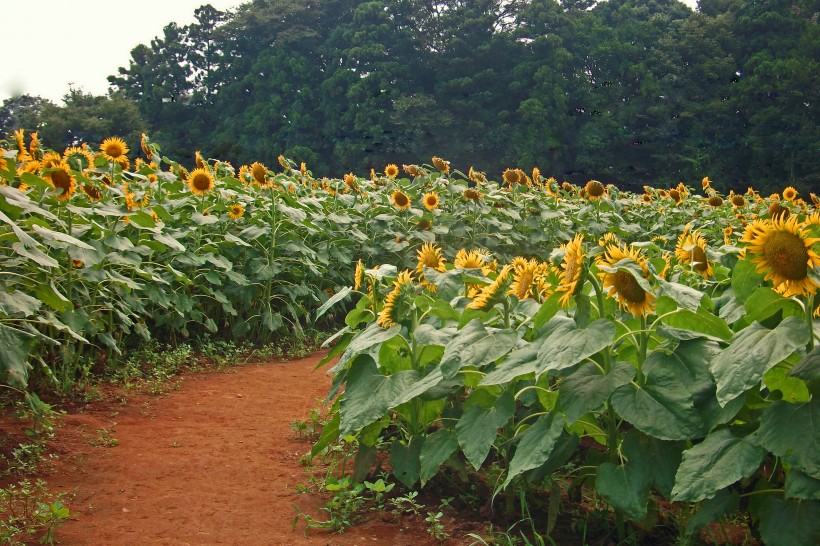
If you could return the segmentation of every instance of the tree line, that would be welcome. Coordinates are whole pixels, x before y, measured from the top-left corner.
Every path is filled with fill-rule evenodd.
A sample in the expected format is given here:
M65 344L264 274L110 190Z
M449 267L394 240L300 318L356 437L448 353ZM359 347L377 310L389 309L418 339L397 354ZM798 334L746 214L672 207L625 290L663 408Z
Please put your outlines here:
M5 132L24 115L32 117L48 145L81 143L106 122L121 136L135 139L147 130L168 157L192 163L195 151L239 164L257 161L273 166L279 153L307 164L315 174L337 176L349 171L361 173L392 163L419 163L437 155L466 170L470 166L497 177L507 167L539 167L544 174L571 181L596 179L628 187L698 181L708 175L719 187L779 189L788 184L814 192L820 185L820 131L817 126L820 50L817 0L700 0L697 13L676 0L252 0L228 12L205 5L196 10L193 25L167 24L162 35L132 49L130 63L109 77L110 95L96 98L73 89L60 107L31 97L7 100L0 114Z

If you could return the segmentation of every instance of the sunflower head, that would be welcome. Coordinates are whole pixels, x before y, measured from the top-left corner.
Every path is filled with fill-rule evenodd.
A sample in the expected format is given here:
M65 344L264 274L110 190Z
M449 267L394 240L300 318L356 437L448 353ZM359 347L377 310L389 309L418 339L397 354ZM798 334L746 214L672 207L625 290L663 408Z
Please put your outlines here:
M477 250L468 251L465 249L460 249L456 254L453 264L456 269L481 269L485 264L484 254Z
M736 207L742 207L744 206L746 202L744 196L739 194L733 194L730 199L733 206Z
M386 176L392 179L394 179L398 176L399 172L399 169L397 165L393 164L388 164L385 168L384 172Z
M783 199L792 202L797 198L798 194L797 190L790 186L784 189L782 193Z
M502 175L502 178L504 182L510 185L513 185L520 182L520 177L519 170L515 169L511 169L507 168Z
M471 201L479 201L483 196L481 193L474 189L466 189L463 193L466 200Z
M103 156L109 161L116 162L127 154L129 150L124 140L117 137L111 137L104 140L100 146L99 149Z
M501 301L510 283L510 274L512 270L512 266L508 264L504 266L497 274L495 280L490 284L482 288L475 296L472 302L467 305L467 309L488 310Z
M629 311L635 316L645 316L653 312L655 296L647 290L649 277L649 273L646 258L642 256L638 250L630 248L625 245L609 245L606 250L605 254L596 260L599 270L599 276L603 282L603 288L611 297L616 297L621 308Z
M198 151L195 151L195 158L196 168L201 169L206 169L206 163L200 151L196 150Z
M81 186L82 191L86 194L91 201L95 201L99 200L102 196L100 190L96 186L89 184L85 184Z
M758 219L747 225L741 241L748 243L747 252L759 272L765 274L764 280L772 280L775 289L787 297L812 294L816 292L817 286L809 275L810 271L820 266L820 256L811 248L820 238L811 237L809 224L799 223L796 215L789 218L778 217L767 221Z
M707 176L702 179L702 189L705 191L709 188L711 187L711 182L708 176Z
M669 197L677 204L681 203L682 199L682 194L676 189L670 189L669 192Z
M227 215L233 220L237 220L243 216L245 211L244 206L238 203L235 203L231 205L230 204Z
M643 202L646 203L651 203L652 201L653 200L651 195L647 193L643 193L641 197Z
M258 185L262 186L267 184L267 175L268 171L267 167L263 164L259 162L254 162L250 167L250 173L252 177L252 182Z
M532 182L537 185L542 183L541 182L541 175L540 170L537 166L533 168L532 173Z
M536 277L541 265L536 259L527 260L517 268L514 268L513 278L509 288L507 294L516 296L520 300L524 300L533 296L533 290Z
M72 174L68 163L63 163L55 167L53 171L46 173L44 177L56 191L60 192L56 197L61 201L65 201L75 194L77 182Z
M49 151L45 153L40 161L40 168L43 169L60 168L65 160L63 156L53 151ZM71 167L70 163L68 167Z
M428 210L432 211L438 207L440 203L439 197L436 192L431 192L424 195L423 200L424 207Z
M588 197L592 200L597 200L601 198L605 193L605 189L604 185L600 182L596 180L591 180L586 183L584 188Z
M363 263L360 258L356 264L354 275L354 290L359 290L364 280L364 267Z
M345 174L343 180L347 187L354 191L358 191L358 187L356 183L356 177L353 173Z
M208 170L202 169L194 169L188 176L188 185L194 195L204 195L212 190L214 186L214 181L213 177Z
M431 291L435 291L435 285L431 284L424 279L424 268L428 267L440 272L445 271L445 260L442 254L441 248L431 243L425 243L417 252L418 264L417 262L416 273L417 273L422 285L428 287Z
M32 157L36 157L40 150L38 132L34 131L36 132L29 133L31 138L29 145L29 152Z
M779 201L773 201L770 205L768 209L769 214L772 219L780 217L786 218L790 215L790 210L786 207L782 206Z
M599 246L604 247L611 245L616 245L620 243L619 237L615 234L611 232L606 232L603 236L598 242Z
M412 310L412 301L415 294L415 290L412 281L412 274L408 269L399 274L396 280L393 284L394 288L385 299L383 309L378 313L377 322L382 328L389 328L406 318Z
M430 219L424 218L420 220L419 220L416 225L417 229L421 231L425 231L429 230L432 226L432 222Z
M433 165L440 171L445 174L450 173L450 162L438 157L433 157L432 160Z
M583 247L583 234L576 234L574 238L560 247L563 252L563 259L559 269L559 284L556 290L564 293L560 300L563 307L568 307L572 297L577 291L579 281L582 275L584 254Z
M567 192L571 192L575 189L574 188L570 183L565 181L561 184L561 188L565 191Z
M399 210L403 211L409 208L411 204L410 198L404 193L400 190L395 190L391 195L391 199L394 207Z
M675 254L680 262L691 265L694 270L705 278L713 276L714 272L711 264L706 255L706 239L697 231L688 232L684 231L678 239L677 246L675 250Z
M421 172L418 166L414 164L408 165L403 164L402 167L405 172L411 177L415 177L420 176Z
M708 198L708 204L713 207L718 207L722 205L723 203L723 199L719 196L715 194Z

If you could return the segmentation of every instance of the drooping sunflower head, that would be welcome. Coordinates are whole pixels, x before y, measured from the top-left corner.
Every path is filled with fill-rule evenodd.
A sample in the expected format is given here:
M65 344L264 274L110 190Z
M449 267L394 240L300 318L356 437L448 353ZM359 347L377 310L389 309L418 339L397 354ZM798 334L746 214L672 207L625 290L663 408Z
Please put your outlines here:
M583 249L583 234L576 234L572 240L561 246L564 256L559 268L560 277L558 286L556 290L564 293L560 300L563 307L568 307L572 296L576 291L583 269L584 250Z
M153 152L150 141L148 137L145 133L141 133L141 141L140 143L143 154L150 160L153 156Z
M354 275L354 290L359 290L364 280L364 267L363 263L361 259L359 259L356 264Z
M385 168L384 172L386 176L392 179L394 179L398 176L399 172L399 169L397 165L393 164L388 164Z
M205 169L195 169L188 174L188 185L194 195L204 195L212 190L214 186L214 180L212 175Z
M651 195L647 193L643 193L641 197L643 203L651 203L653 200L652 195Z
M792 202L797 198L798 194L797 190L790 186L784 189L782 193L783 199Z
M428 287L431 291L435 291L435 285L431 284L424 279L424 268L428 267L442 273L445 269L445 260L442 254L442 249L436 245L429 243L425 243L417 252L417 257L418 261L416 271L420 280L422 281L422 285Z
M715 194L709 197L708 201L707 201L710 206L714 207L718 207L722 205L723 203L723 199L719 196Z
M486 185L488 181L485 174L482 172L477 171L471 166L468 173L468 178L476 184L479 185Z
M434 192L431 192L424 195L423 200L424 207L428 210L434 210L439 206L440 202L438 194Z
M504 182L510 185L513 185L519 182L520 178L519 171L516 169L511 169L507 168L502 175L502 178Z
M707 176L702 179L702 189L705 191L709 188L711 187L711 182L708 176Z
M513 279L507 292L507 294L516 296L519 300L523 300L532 297L534 284L540 263L537 259L526 260L520 267L514 269Z
M262 186L267 184L267 177L268 171L267 167L263 164L259 162L254 162L250 167L250 172L254 183Z
M421 231L425 231L429 230L432 226L432 222L430 219L426 218L422 218L422 219L418 221L416 225L417 229Z
M591 180L586 183L584 188L588 197L592 200L597 200L604 196L605 192L605 186L600 182L596 180Z
M411 204L410 198L404 193L400 190L395 190L391 195L391 199L394 207L399 210L403 211L409 208Z
M815 294L817 286L809 275L810 271L820 266L820 256L811 248L820 238L811 237L809 225L798 222L798 216L787 218L780 217L767 221L757 219L747 226L741 241L747 243L747 253L759 273L765 274L764 280L771 280L775 288L785 296Z
M307 169L306 162L301 162L300 165L300 175L303 177L307 176L308 173Z
M682 194L676 189L670 189L668 193L669 193L669 197L677 204L680 204L682 200Z
M403 164L402 167L405 172L411 177L415 177L420 176L421 172L418 166L414 164L408 165Z
M786 207L782 206L779 201L773 201L770 205L768 209L769 215L773 219L780 217L787 218L790 214L790 210Z
M124 140L117 137L111 137L104 140L100 146L99 149L103 156L109 161L116 162L127 154L129 150Z
M611 296L617 298L620 307L627 310L635 316L645 316L653 312L655 296L647 290L649 277L649 272L646 259L637 249L630 248L625 245L612 245L607 247L605 254L596 260L599 270L599 276L603 282L603 289ZM635 276L641 276L640 280Z
M744 196L739 194L732 194L730 200L733 206L736 207L742 207L744 206L746 202Z
M26 149L24 140L25 138L25 130L21 128L13 132L16 140L18 152L17 155L17 161L22 162L27 161L31 157Z
M196 150L198 151L195 151L195 156L196 168L201 169L206 169L206 163L200 151Z
M230 204L227 215L233 220L237 220L243 216L245 211L244 206L238 203Z
M450 162L438 157L433 157L432 160L433 165L440 171L445 174L450 173Z
M358 187L356 181L356 177L353 173L345 174L343 179L345 184L349 188L353 191L358 191Z
M492 308L495 304L500 302L505 293L510 281L510 274L512 270L512 266L508 264L504 266L497 274L495 280L490 284L482 288L475 296L472 302L467 305L467 309L486 310Z
M468 201L478 201L484 196L480 192L474 189L469 189L469 188L463 191L464 198Z
M708 259L706 253L707 245L705 237L697 231L682 233L678 239L675 254L680 262L691 265L693 269L705 278L711 277L714 273L711 262Z
M85 184L81 186L82 191L86 194L91 201L97 201L102 197L101 192L97 187L91 184Z
M385 299L383 309L378 313L377 322L382 328L389 328L395 325L407 316L409 309L415 292L412 282L412 274L408 269L399 274L396 280L393 284L394 288Z
M540 170L537 166L533 168L532 175L532 182L537 185L540 185L542 183Z
M55 167L53 171L46 173L44 177L58 193L57 198L61 201L65 201L75 194L77 182L75 178L72 174L69 165L65 162Z
M456 269L481 269L485 264L484 256L477 250L468 251L465 249L460 249L456 255L453 264Z
M40 150L39 142L38 133L37 131L30 133L31 139L29 145L29 152L31 156L36 158Z

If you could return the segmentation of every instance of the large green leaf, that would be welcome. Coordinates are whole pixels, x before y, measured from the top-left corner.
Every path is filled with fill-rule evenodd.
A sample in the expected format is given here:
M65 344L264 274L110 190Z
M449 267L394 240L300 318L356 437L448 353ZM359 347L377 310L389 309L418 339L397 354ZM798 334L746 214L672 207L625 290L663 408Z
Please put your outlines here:
M628 460L628 466L639 466L645 468L650 478L650 485L666 497L670 496L674 486L676 472L680 464L685 443L681 441L674 442L661 440L648 436L635 429L625 432L621 450Z
M381 328L378 324L374 323L353 338L340 358L338 362L329 372L333 373L343 368L348 361L357 355L378 345L398 335L401 331L401 327L396 325L388 329Z
M636 428L649 435L662 440L682 440L696 437L703 427L703 423L694 406L692 394L678 378L674 370L667 368L655 366L647 377L646 382L643 387L633 382L618 388L611 396L612 405L619 415Z
M420 455L424 441L424 437L413 437L408 445L396 439L392 444L390 456L390 461L393 473L403 484L409 488L413 487L419 479L420 465Z
M20 389L25 389L27 385L28 374L31 367L28 361L29 348L32 340L31 336L0 324L0 362L2 362L2 381L11 386Z
M765 457L767 451L755 445L746 438L736 437L728 428L714 431L701 442L683 453L683 460L677 472L671 500L695 502L712 497L720 490L755 472Z
M518 340L518 333L512 330L501 330L489 333L479 319L474 319L457 332L447 344L440 365L445 379L453 377L465 366L474 366L480 368L502 357L514 347Z
M500 385L508 383L521 376L534 373L536 368L537 357L543 340L542 338L509 353L504 360L499 363L496 369L492 370L483 377L479 385L483 386Z
M772 497L765 500L759 511L759 530L761 538L766 546L814 546L820 543L820 501L806 500L785 500Z
M764 410L760 422L756 443L784 459L813 478L820 479L820 447L817 442L820 437L820 402L816 397L805 403L794 404L781 400L776 401Z
M666 315L661 318L662 323L672 328L679 330L686 330L690 331L692 336L696 334L700 334L710 338L714 338L726 340L731 338L733 334L732 330L724 320L701 307L695 312L688 309L679 309L677 312Z
M650 478L647 467L640 465L617 465L610 463L604 463L598 466L595 487L597 492L618 511L635 520L643 520L646 516L650 490Z
M790 498L820 501L820 479L813 478L795 468L791 468L786 478L784 487L785 491L784 494L786 498Z
M515 477L524 472L540 466L547 461L555 445L563 430L563 416L558 412L542 415L542 416L519 436L519 442L514 455L510 463L505 481L496 489L496 493L505 489Z
M13 316L18 315L22 317L28 317L36 313L43 303L22 290L6 291L5 289L0 292L0 312L8 316Z
M746 299L757 289L762 285L764 276L756 271L756 266L748 259L738 261L732 270L731 284L736 298L740 303L745 303Z
M732 337L730 345L711 362L710 369L717 383L717 398L722 406L759 383L764 374L799 347L806 345L809 339L810 331L804 320L794 317L787 317L772 331L755 322Z
M515 408L515 402L511 390L506 390L499 397L486 389L478 389L471 394L466 401L464 411L455 428L457 433L459 445L470 463L478 470L486 458L496 438L498 428L504 425L513 415Z
M570 425L583 415L602 406L612 393L618 388L629 383L635 377L635 368L628 363L618 362L612 368L609 374L603 375L594 364L583 365L573 373L562 380L559 387L559 402Z
M692 535L700 531L711 523L719 520L728 514L737 510L739 506L740 497L738 492L725 489L720 491L712 498L705 501L697 512L687 521L686 530L686 535Z
M46 241L55 241L76 247L88 250L96 250L92 246L70 235L48 229L36 224L33 227L34 231L38 232Z
M458 449L458 440L455 430L447 428L442 428L426 437L420 453L420 459L421 465L419 476L422 487L431 478L436 475L440 466L445 463L450 456Z
M802 315L802 309L798 303L790 298L786 298L772 289L767 287L760 287L749 296L744 306L747 311L746 319L750 322L756 321L761 322L782 310L786 314L790 316L798 316Z
M588 328L576 329L574 322L564 322L552 332L540 347L535 371L540 375L549 370L561 370L575 365L610 345L615 334L615 325L607 319L599 319L589 324Z
M673 282L668 282L659 277L658 281L664 293L673 299L680 307L685 308L693 312L698 310L705 295L704 293L686 285Z

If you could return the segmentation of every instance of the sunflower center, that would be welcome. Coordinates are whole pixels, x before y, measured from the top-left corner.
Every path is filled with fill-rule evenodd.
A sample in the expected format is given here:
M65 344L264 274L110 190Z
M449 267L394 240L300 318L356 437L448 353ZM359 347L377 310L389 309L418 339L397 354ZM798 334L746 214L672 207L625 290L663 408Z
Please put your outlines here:
M195 175L192 182L194 187L198 190L203 191L208 191L210 188L210 180L207 176L203 175Z
M701 247L696 245L691 252L691 260L693 264L693 268L698 271L702 272L708 270L708 260L706 255L704 251Z
M801 237L788 231L778 230L770 235L764 245L763 251L766 261L774 272L787 280L798 281L807 278L807 264L809 260L809 255Z
M617 293L625 300L630 303L641 303L645 301L646 297L646 293L631 274L625 271L619 270L613 274L612 283Z
M395 201L396 205L400 207L404 207L408 205L409 203L407 196L402 193L398 193L395 197Z
M118 158L123 154L123 150L121 146L117 143L111 143L105 147L105 154L113 158Z
M71 178L69 174L63 170L59 169L51 173L51 179L55 188L63 189L63 193L70 191L71 183Z

